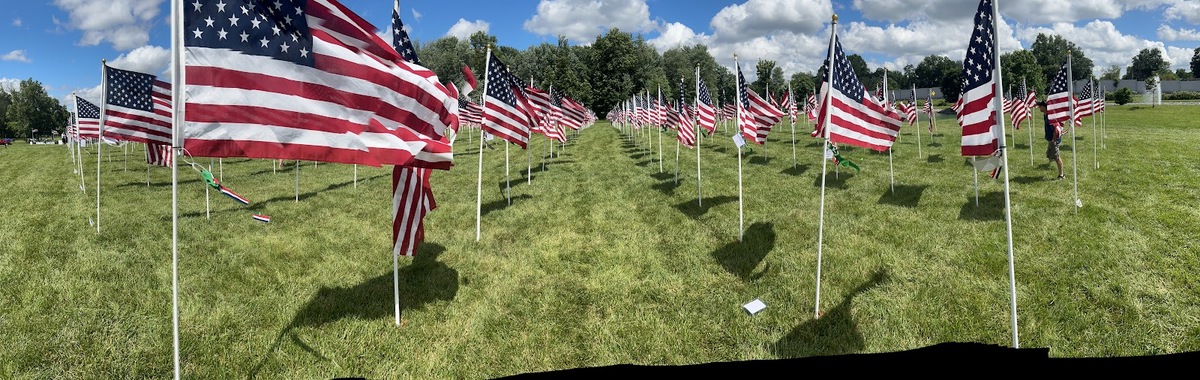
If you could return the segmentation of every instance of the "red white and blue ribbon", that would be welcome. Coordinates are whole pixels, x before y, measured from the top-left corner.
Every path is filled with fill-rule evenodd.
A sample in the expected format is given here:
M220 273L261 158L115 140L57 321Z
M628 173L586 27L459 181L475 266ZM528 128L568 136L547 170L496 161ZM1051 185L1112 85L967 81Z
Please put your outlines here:
M229 197L247 206L250 202L245 198L233 192L224 186L220 186L220 193Z
M252 217L254 220L266 223L270 223L270 217L265 215L257 214L253 214Z

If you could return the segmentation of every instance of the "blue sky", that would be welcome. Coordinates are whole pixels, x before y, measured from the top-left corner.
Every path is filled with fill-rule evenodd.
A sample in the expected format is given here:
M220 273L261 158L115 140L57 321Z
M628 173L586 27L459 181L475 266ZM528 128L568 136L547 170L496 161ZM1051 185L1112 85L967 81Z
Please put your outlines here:
M586 43L612 26L643 35L661 51L683 44L705 43L721 64L732 67L734 53L738 53L744 68L761 59L775 60L789 73L815 71L828 43L830 14L839 14L838 32L848 53L863 55L872 67L882 65L895 69L917 62L932 53L962 59L976 0L753 0L741 1L619 0L548 0L482 1L409 0L400 2L401 15L416 41L429 41L449 35L466 35L481 29L499 37L499 43L521 49L543 42L554 43L561 34L575 43ZM14 81L31 77L44 83L52 95L63 100L74 90L91 97L98 93L100 59L107 59L115 66L163 75L169 60L169 3L164 0L51 0L6 2L0 26L0 85L11 86ZM1200 0L1002 0L1001 48L1007 50L1027 48L1037 33L1057 33L1078 44L1101 68L1114 64L1127 67L1130 58L1144 47L1161 47L1174 68L1187 68L1193 49L1200 46ZM343 0L344 4L376 26L387 27L393 2L386 0Z

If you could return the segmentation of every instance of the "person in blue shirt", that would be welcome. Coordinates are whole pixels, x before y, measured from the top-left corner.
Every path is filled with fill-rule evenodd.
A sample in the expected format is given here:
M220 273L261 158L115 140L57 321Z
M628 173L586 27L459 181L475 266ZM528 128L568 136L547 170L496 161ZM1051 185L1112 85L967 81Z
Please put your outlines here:
M1063 163L1060 154L1059 146L1061 142L1061 134L1060 129L1050 123L1047 111L1047 103L1044 101L1039 101L1037 105L1043 116L1044 122L1045 139L1048 141L1048 147L1046 153L1046 157L1057 164L1058 174L1057 181L1065 178L1063 170Z

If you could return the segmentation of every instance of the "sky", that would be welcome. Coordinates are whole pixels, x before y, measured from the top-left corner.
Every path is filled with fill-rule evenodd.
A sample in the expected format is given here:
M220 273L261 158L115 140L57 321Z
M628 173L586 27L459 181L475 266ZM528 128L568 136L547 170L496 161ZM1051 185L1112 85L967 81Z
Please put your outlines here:
M554 43L561 34L573 44L587 44L612 27L642 35L661 52L676 46L704 43L720 64L733 68L735 52L746 76L752 81L757 60L775 60L789 77L794 72L815 72L827 51L833 13L839 16L837 31L846 53L863 55L871 68L883 66L895 71L935 53L960 61L964 56L977 0L760 0L737 1L681 0L407 0L400 3L400 14L413 39L423 43L447 36L465 37L480 29L498 37L498 44L522 49L545 42ZM114 67L156 74L166 81L169 63L170 5L166 0L61 0L27 1L8 0L0 13L0 85L10 89L20 80L32 77L44 84L51 95L66 102L73 92L94 100L98 99L101 58ZM1161 48L1172 69L1187 68L1195 48L1200 47L1200 0L1001 0L1000 47L1005 52L1028 48L1038 33L1058 34L1078 45L1096 63L1096 75L1111 65L1128 66L1131 58L1144 48ZM393 3L387 0L341 0L344 5L377 27L388 28Z

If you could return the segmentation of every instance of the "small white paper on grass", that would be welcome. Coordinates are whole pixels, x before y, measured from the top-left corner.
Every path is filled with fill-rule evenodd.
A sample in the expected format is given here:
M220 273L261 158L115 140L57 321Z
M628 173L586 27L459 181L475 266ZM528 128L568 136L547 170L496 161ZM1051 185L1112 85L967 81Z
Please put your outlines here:
M1075 202L1076 207L1083 207L1082 200L1080 199L1076 199Z
M746 144L746 143L743 137L740 133L733 135L733 140L735 143L736 147L740 148Z
M756 299L742 306L750 315L754 315L761 311L761 310L765 309L766 305L759 299Z

